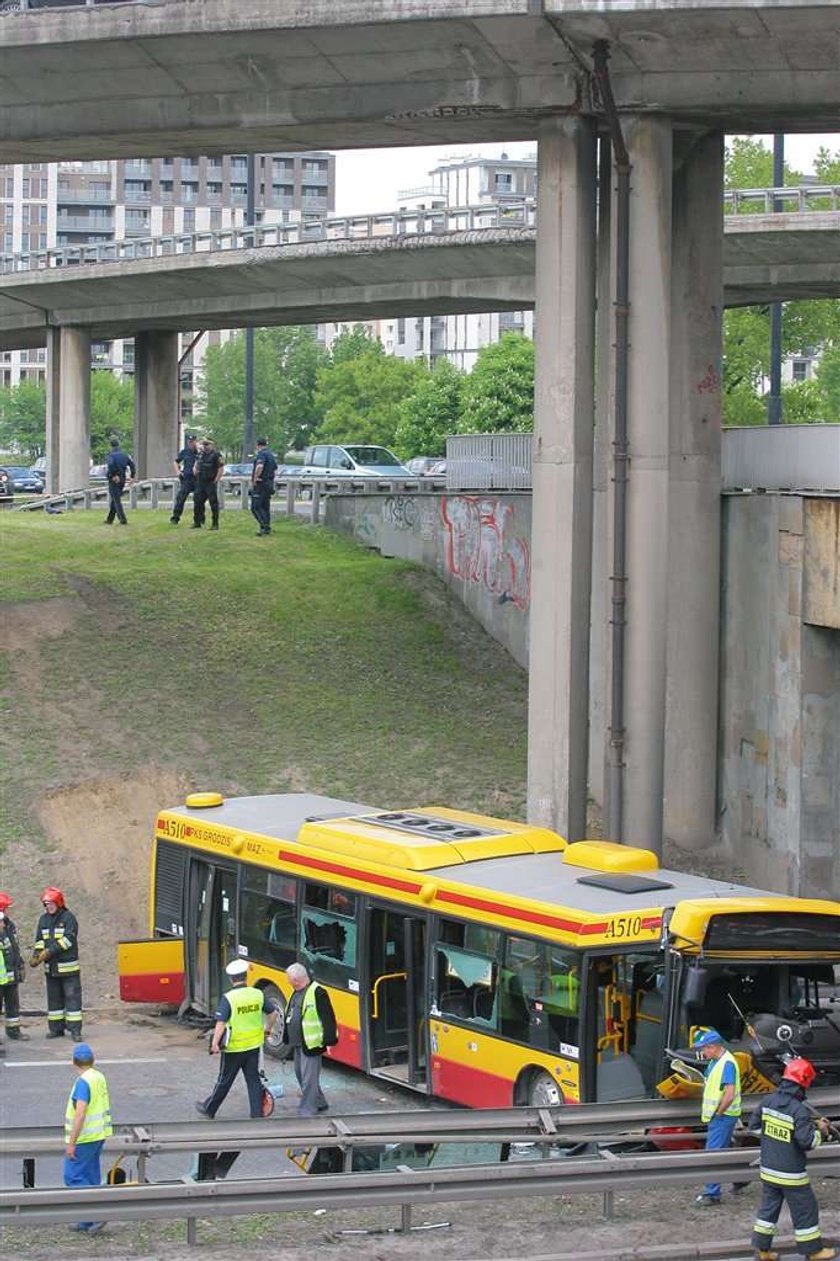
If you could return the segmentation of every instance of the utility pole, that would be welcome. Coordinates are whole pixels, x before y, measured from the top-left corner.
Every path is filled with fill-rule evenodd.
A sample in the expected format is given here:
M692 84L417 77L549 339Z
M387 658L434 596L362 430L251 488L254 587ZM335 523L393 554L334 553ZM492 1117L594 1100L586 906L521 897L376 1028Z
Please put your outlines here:
M245 411L243 449L243 460L253 454L254 446L254 329L249 325L245 330ZM255 154L248 153L246 217L246 227L254 228L255 220L255 195L256 171Z
M769 425L783 424L781 387L782 341L782 302L773 302L770 308L770 387L767 417ZM781 188L784 183L784 133L775 133L774 137L773 158L773 179L775 188ZM773 209L777 212L783 210L783 202L779 199L775 199Z

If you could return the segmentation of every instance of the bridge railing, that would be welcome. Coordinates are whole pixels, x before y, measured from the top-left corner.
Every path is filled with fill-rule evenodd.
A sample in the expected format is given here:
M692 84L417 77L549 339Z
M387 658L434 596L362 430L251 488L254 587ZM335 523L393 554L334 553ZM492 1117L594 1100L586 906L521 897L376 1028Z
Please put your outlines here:
M327 241L394 239L415 236L434 236L506 228L534 228L536 221L536 200L524 199L512 203L402 210L348 216L306 217L296 223L268 224L73 245L63 245L40 250L0 255L0 275L76 266L163 258L175 256L288 246ZM803 187L733 190L724 195L724 209L727 214L771 213L779 206L788 213L840 209L840 185L808 185Z

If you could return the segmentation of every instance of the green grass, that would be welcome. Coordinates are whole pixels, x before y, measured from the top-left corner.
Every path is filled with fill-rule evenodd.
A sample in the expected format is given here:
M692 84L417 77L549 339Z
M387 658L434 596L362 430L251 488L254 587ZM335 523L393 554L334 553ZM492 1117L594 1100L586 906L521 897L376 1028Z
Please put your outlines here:
M527 680L523 672L469 617L434 576L409 564L380 557L338 536L294 520L281 521L270 539L258 540L250 514L226 511L219 534L170 527L165 513L133 512L128 529L104 528L100 512L76 512L57 517L5 513L0 521L3 552L3 600L33 633L18 650L0 657L0 681L5 693L1 739L6 752L0 774L4 837L38 836L33 804L41 792L96 775L121 773L152 764L184 772L202 786L247 793L306 789L394 807L437 801L516 817L524 811ZM57 636L43 633L55 598L63 599L69 624Z

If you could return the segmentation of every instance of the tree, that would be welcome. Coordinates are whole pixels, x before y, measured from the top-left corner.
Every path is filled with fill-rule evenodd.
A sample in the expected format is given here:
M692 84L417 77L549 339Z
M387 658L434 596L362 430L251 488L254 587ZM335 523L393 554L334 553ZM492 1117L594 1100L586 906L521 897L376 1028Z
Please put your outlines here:
M44 386L24 379L18 386L0 391L0 444L4 450L20 452L34 460L45 454L46 438L46 392Z
M384 349L380 340L374 337L364 325L357 323L352 328L345 330L336 337L332 344L330 352L330 362L334 365L357 359L367 354L385 355Z
M471 372L464 380L461 432L525 432L533 429L534 383L534 343L528 338L518 333L505 333L497 343L483 347Z
M399 408L399 417L394 440L397 451L404 460L416 455L445 455L447 435L459 433L464 376L448 359L442 358L435 363L432 371L421 377L414 392L404 399Z
M326 442L361 442L389 446L394 445L401 405L415 390L427 370L423 362L403 360L386 355L378 343L355 358L340 358L319 370L316 400L324 418L315 436Z
M90 416L90 432L91 456L94 462L103 462L107 456L111 437L118 437L123 445L130 448L133 436L134 416L134 382L132 377L119 378L107 369L92 372L91 383Z
M810 424L821 423L826 420L823 395L816 380L805 380L787 385L782 388L782 415L786 424Z
M280 327L256 330L254 340L254 419L256 435L268 437L270 443L281 456L289 449L304 446L321 417L315 399L317 373L327 358L310 327ZM245 339L241 332L225 344L207 349L202 366L201 398L196 416L231 459L244 454Z
M825 420L832 423L840 423L840 340L823 352L819 363L816 380L822 398L824 415Z

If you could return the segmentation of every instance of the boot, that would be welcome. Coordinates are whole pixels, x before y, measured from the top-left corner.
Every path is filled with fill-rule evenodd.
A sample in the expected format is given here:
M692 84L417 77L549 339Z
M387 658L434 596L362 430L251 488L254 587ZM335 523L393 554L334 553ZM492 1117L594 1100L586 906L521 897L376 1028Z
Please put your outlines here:
M771 1250L758 1250L756 1254L757 1261L778 1261L778 1252Z
M63 1028L59 1029L48 1028L46 1036L49 1038L63 1038L65 1032Z
M78 1043L82 1042L82 1032L81 1027L72 1027L70 1030L70 1036L73 1042Z
M30 1036L17 1026L12 1028L7 1028L6 1033L7 1038L13 1040L19 1040L23 1041L30 1040Z
M808 1261L834 1261L837 1255L836 1249L824 1246L817 1251L809 1254Z

